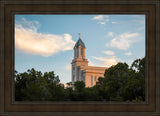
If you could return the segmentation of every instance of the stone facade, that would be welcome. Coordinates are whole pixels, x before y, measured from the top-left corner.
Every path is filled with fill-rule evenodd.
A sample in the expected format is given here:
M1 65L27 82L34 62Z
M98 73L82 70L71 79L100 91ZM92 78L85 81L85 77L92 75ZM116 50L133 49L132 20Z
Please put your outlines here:
M99 77L103 77L104 75L105 69L107 69L107 67L100 67L92 66L88 66L88 60L86 59L85 52L86 48L83 42L79 36L79 40L76 43L74 47L74 58L71 63L72 67L72 83L74 84L75 81L83 81L85 82L85 86L87 87L91 87L95 85L98 80Z

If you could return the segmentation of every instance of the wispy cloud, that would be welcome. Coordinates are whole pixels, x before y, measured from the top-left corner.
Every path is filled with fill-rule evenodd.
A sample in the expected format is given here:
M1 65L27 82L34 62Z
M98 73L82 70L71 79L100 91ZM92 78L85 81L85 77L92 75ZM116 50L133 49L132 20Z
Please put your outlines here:
M99 15L92 18L94 20L103 20L104 18L104 16L103 15Z
M23 52L40 55L42 56L46 56L46 57L54 54L61 51L65 51L73 49L73 47L75 43L72 39L72 37L71 35L66 33L59 35L52 34L48 34L38 33L37 30L39 26L39 22L37 21L28 21L24 18L22 18L22 22L16 22L15 29L15 44L16 48L23 51Z
M115 52L111 51L107 50L109 51L103 51L101 52L107 55L114 55L114 53Z
M117 48L122 50L126 50L130 47L131 43L137 42L137 41L141 39L139 37L138 39L139 33L123 33L119 35L114 37L110 42L105 45L108 47L112 47Z
M114 24L118 23L113 21L110 23Z
M93 16L92 20L97 20L98 22L98 24L104 24L102 25L107 24L105 23L109 21L109 16L105 15L98 15L94 17Z
M67 70L71 70L71 64L69 64L65 66L66 71Z
M139 27L137 27L136 31L145 31L145 15L133 15L134 18L133 18L132 22L139 25Z
M96 66L97 64L96 63L92 61L88 58L88 65L91 66ZM99 64L98 66L100 66Z
M107 23L105 22L98 22L98 23L103 25Z
M32 30L33 31L37 31L37 30L40 26L39 22L37 21L29 21L24 18L20 18L22 19L19 21L15 21L16 26L15 24L16 27L20 26L24 26L22 27L31 31Z
M137 24L144 25L145 25L145 19L135 19L133 20L131 21Z
M114 36L114 32L108 32L107 36L112 37Z
M116 56L112 56L107 58L103 57L98 57L92 56L93 60L94 59L102 62L101 66L108 67L113 66L111 65L116 65L117 64L119 60Z
M126 56L131 56L133 54L130 52L125 53Z

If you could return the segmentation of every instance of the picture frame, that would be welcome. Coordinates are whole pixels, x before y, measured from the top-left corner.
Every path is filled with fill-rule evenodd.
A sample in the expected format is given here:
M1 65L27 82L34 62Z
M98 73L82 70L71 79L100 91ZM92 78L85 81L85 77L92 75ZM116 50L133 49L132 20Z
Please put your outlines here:
M152 116L150 115L159 116L160 114L160 96L159 92L160 88L159 83L160 85L160 76L159 72L160 68L160 59L159 55L160 47L159 35L160 31L159 29L160 25L160 9L159 11L160 3L158 0L138 0L134 1L128 0L129 1L115 0L106 0L102 1L94 0L80 0L76 1L64 0L45 0L47 1L39 0L30 1L28 0L14 0L12 1L6 0L0 2L1 8L0 20L1 20L0 54L1 54L0 63L0 98L0 115L22 115L48 115L46 116L55 115L62 116L69 115L92 115L96 116L103 115L123 115ZM14 82L13 84L14 76L14 15L17 14L146 14L146 59L147 65L146 70L147 82L146 80L147 92L147 99L145 103L136 103L132 104L130 103L96 103L72 102L67 103L65 102L18 102L14 101Z

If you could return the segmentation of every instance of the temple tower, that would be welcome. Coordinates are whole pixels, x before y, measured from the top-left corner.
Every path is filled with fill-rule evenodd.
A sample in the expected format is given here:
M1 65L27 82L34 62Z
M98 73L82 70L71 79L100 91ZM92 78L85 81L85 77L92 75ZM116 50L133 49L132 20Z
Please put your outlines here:
M84 69L87 65L88 67L88 60L86 59L85 52L86 48L85 45L81 39L81 36L79 32L79 38L74 47L74 57L71 63L72 65L72 83L74 83L76 81L84 81L85 83L85 75L83 75L83 67Z

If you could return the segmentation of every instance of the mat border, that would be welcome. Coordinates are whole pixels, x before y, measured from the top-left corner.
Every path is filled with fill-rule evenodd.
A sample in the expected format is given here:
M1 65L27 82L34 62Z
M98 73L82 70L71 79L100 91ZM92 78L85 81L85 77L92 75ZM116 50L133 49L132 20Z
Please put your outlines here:
M12 1L4 0L0 2L1 8L0 21L1 27L0 31L1 35L0 42L0 77L0 115L53 115L57 116L64 115L99 115L139 115L144 115L148 116L155 115L160 116L160 108L159 106L160 102L159 87L160 81L159 76L160 67L159 69L160 63L160 56L159 58L160 44L159 38L160 30L159 31L160 24L159 22L160 18L159 16L160 12L160 8L159 10L160 5L159 0L144 0L146 1L140 0L133 1L127 0L129 1L115 0L111 1L111 0L98 1L98 0L76 1L62 0L64 1L52 0L53 1L46 0L45 2L42 0L37 1L15 0ZM54 12L56 14L83 14L88 13L92 14L96 13L102 13L106 12L105 6L113 6L109 9L113 11L107 12L111 14L115 12L113 8L114 5L120 6L124 5L129 6L139 5L143 7L148 6L154 7L150 9L144 13L149 17L149 24L147 27L156 27L151 30L148 28L147 31L151 33L152 36L149 35L148 37L155 37L155 41L152 41L145 38L149 41L147 46L156 45L152 47L146 48L149 55L149 60L151 56L151 61L147 64L152 64L148 66L155 69L155 80L150 78L148 87L155 92L153 96L149 94L149 100L146 104L126 104L128 105L118 103L104 104L85 104L81 102L76 103L78 105L76 109L74 103L67 104L63 103L64 107L66 105L70 106L69 110L65 110L63 106L59 107L60 104L56 104L54 111L51 109L55 103L45 102L47 103L20 103L13 101L13 84L11 80L13 79L14 63L14 49L13 40L14 30L13 26L14 22L13 17L15 13L39 13L39 14L44 13L53 13L53 7L48 8L49 12L37 11L38 10L31 7L35 5L38 5L39 11L45 5L57 7L62 6L66 7L67 6L71 6L72 11L67 11L67 9L63 8L59 11ZM83 6L88 5L88 10L89 10L90 6L94 11L94 12L88 11L78 11L75 9L75 5L79 6ZM144 106L150 106L150 108L141 110L142 109L137 109L139 105ZM88 105L91 105L92 112L83 109ZM155 20L154 22L151 16L154 15L149 13L154 11L155 15ZM96 111L94 107L100 107L104 109L100 111ZM123 105L126 106L119 109L112 109L117 107L119 105ZM130 110L126 107L133 107L134 105L135 111ZM110 110L106 111L105 105L109 105ZM135 13L135 11L131 12L129 7L128 9L130 11L123 12L124 13ZM46 111L44 111L44 105L48 105ZM149 76L154 78L154 74L152 75L148 74ZM122 10L119 13L117 10L117 14L122 14ZM103 6L100 8L97 6L99 5ZM138 11L137 6L136 9L132 9ZM137 12L141 14L145 12ZM155 56L155 62L154 60L153 55ZM14 7L13 9L13 5L18 7ZM31 10L28 12L25 10ZM95 7L93 8L91 6Z

